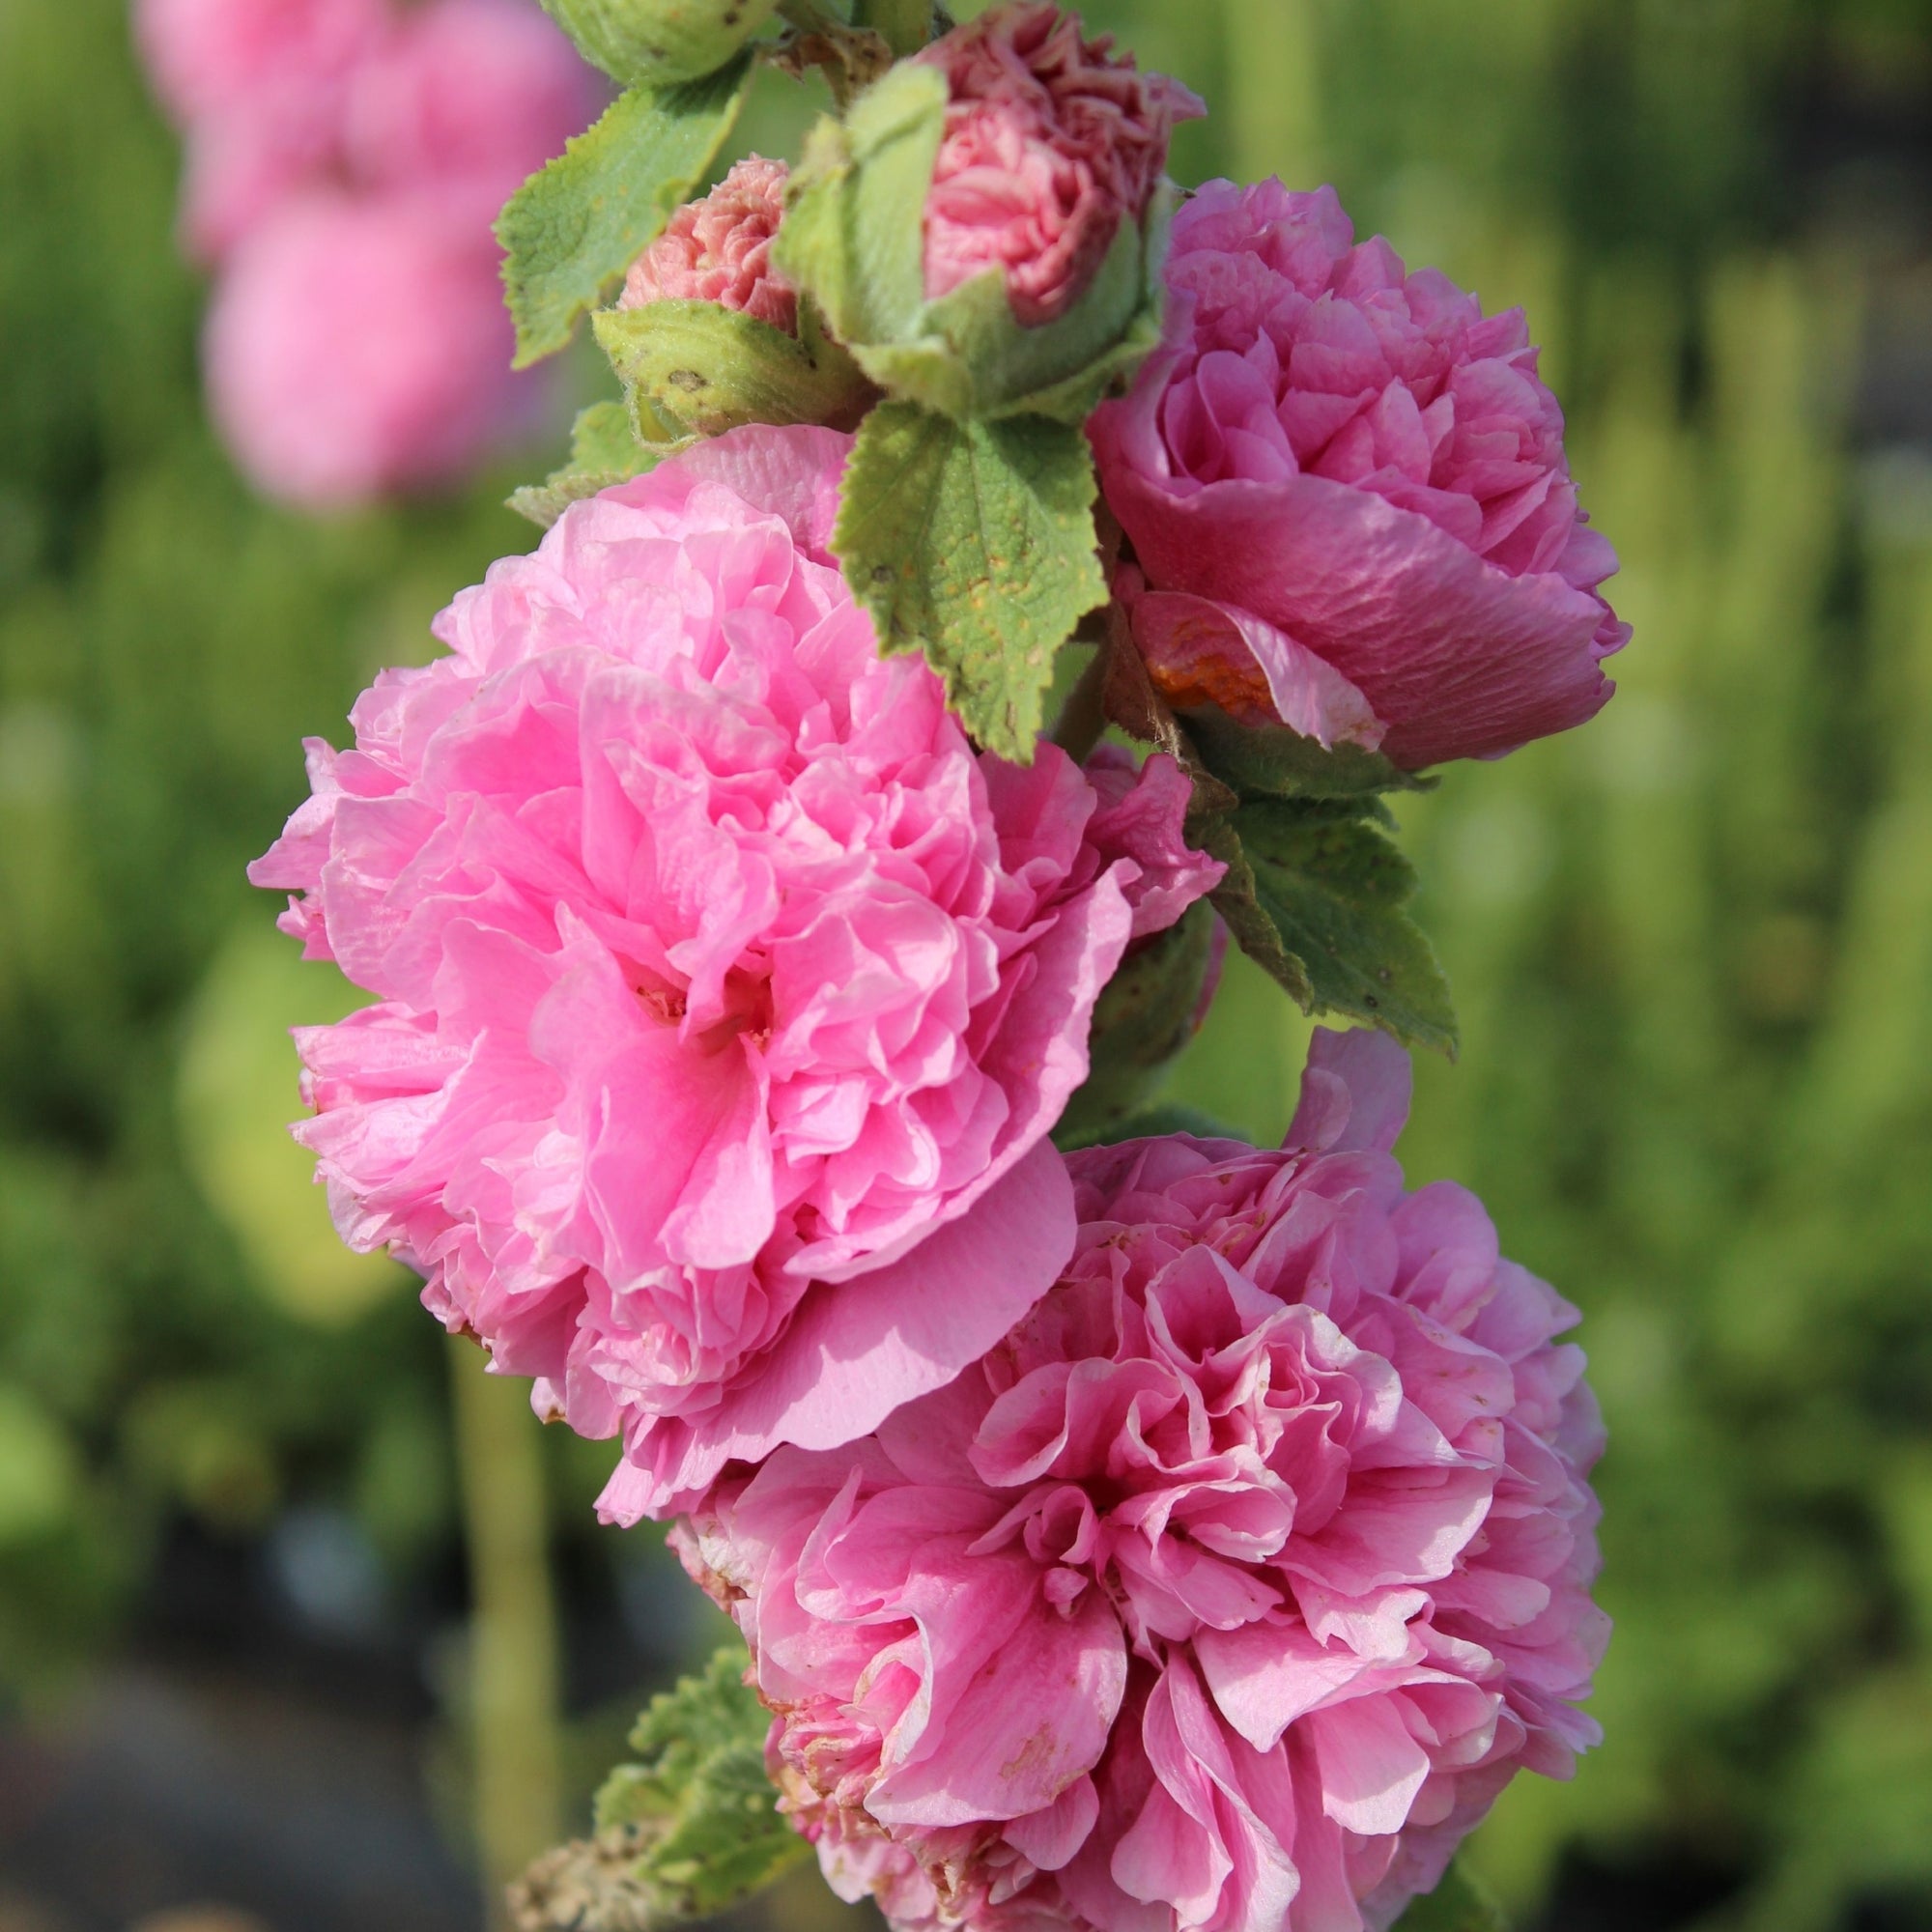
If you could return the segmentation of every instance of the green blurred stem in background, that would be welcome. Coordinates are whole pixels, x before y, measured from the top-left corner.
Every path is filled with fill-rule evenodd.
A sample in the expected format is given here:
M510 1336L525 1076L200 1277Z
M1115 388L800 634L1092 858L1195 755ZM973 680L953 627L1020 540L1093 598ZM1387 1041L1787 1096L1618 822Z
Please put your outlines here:
M1320 71L1315 0L1222 0L1226 38L1226 83L1215 112L1228 130L1225 139L1236 178L1248 182L1278 174L1291 188L1312 188L1321 184L1321 132L1318 89Z
M458 1456L472 1597L469 1684L475 1833L492 1928L508 1926L504 1888L532 1859L564 1836L560 1793L559 1677L556 1616L552 1587L541 1435L531 1416L526 1382L489 1375L484 1354L468 1341L457 1341L450 1351Z

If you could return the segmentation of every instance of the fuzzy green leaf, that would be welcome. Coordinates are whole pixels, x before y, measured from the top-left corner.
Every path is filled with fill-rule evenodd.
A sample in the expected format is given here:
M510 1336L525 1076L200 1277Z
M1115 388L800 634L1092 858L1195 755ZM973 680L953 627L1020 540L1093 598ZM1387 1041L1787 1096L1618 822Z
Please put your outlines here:
M627 1831L637 1833L642 1845L629 1877L651 1897L657 1918L710 1917L753 1893L810 1854L810 1848L776 1809L776 1793L764 1767L764 1746L771 1717L743 1682L744 1649L729 1645L717 1654L701 1675L683 1677L671 1691L658 1695L642 1714L629 1741L639 1759L614 1771L598 1795L595 1817L600 1835Z
M755 317L698 300L662 300L639 308L600 310L592 319L596 337L627 390L636 423L645 434L659 422L697 436L715 436L748 423L855 425L875 393L850 357L816 327L809 303L801 311L801 335L796 337Z
M585 408L575 419L570 459L539 484L521 487L508 499L508 506L542 527L549 528L570 504L648 470L695 439L648 443L640 440L633 428L631 413L622 402L608 399Z
M1189 829L1194 841L1229 863L1230 872L1212 896L1237 940L1311 1013L1335 1012L1376 1025L1405 1042L1455 1052L1456 1027L1447 985L1428 940L1403 908L1415 884L1410 864L1378 826L1319 802L1313 807L1264 798Z
M1432 790L1436 781L1404 772L1378 753L1344 743L1325 750L1315 740L1281 725L1245 726L1215 707L1203 707L1179 715L1207 770L1242 798L1367 800L1384 792Z
M1434 1891L1416 1898L1398 1920L1393 1932L1507 1932L1507 1924L1500 1912L1459 1867L1453 1864Z
M1083 614L1104 601L1105 585L1096 555L1093 510L1096 488L1089 447L1081 430L1032 416L963 425L904 403L889 403L866 417L845 477L834 545L855 594L873 615L885 650L921 648L945 680L949 700L980 744L1021 763L1031 761L1057 649Z
M517 336L516 366L523 367L565 346L579 315L595 305L705 175L738 114L752 66L743 55L701 80L664 89L633 88L510 199L497 221L497 234L505 251L504 283Z

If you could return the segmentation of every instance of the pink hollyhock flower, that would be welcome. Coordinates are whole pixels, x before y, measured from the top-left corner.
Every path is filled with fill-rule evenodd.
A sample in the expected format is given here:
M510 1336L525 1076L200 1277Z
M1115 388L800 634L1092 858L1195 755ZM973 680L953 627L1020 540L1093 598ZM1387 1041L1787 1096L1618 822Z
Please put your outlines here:
M730 1471L672 1541L751 1640L755 1686L777 1715L768 1750L789 1810L843 1896L874 1895L895 1926L1084 1932L1341 1932L1391 1923L1520 1767L1564 1776L1598 1730L1580 1712L1607 1627L1591 1603L1597 1508L1585 1479L1602 1440L1578 1349L1555 1342L1577 1313L1499 1250L1481 1204L1448 1182L1406 1194L1391 1148L1408 1108L1407 1059L1380 1035L1318 1033L1285 1150L1172 1137L1069 1155L1081 1228L1059 1284L975 1367L842 1450L780 1450L756 1471Z
M1028 769L973 752L923 659L882 656L827 547L850 438L822 430L752 427L719 439L567 512L533 554L500 561L437 623L451 656L382 676L355 708L355 749L309 748L314 793L250 877L302 893L283 923L382 1003L298 1038L315 1120L301 1124L351 1246L390 1249L429 1277L425 1299L451 1328L480 1335L500 1370L541 1378L536 1402L591 1436L623 1431L626 1456L603 1507L624 1520L691 1496L732 1458L845 1442L978 1358L1048 1287L1073 1246L1071 1187L1046 1134L1084 1077L1093 1004L1131 938L1171 923L1220 873L1180 839L1188 786L1170 760L1077 766L1049 744Z
M265 494L314 508L352 504L388 492L439 485L460 476L508 435L532 424L543 388L511 372L512 330L501 301L496 249L487 232L454 231L441 210L417 198L319 194L293 201L248 237L231 260L209 315L203 355L213 414L240 467Z
M222 112L252 96L304 79L312 83L344 75L379 44L390 22L387 0L135 0L134 33L158 98L179 123L189 124Z
M749 314L789 333L796 333L796 289L770 262L771 246L782 220L788 169L783 163L753 156L739 161L708 195L676 211L666 229L632 265L617 307L631 310L666 298L708 301Z
M355 71L379 51L392 26L386 0L136 0L135 34L158 98L188 137L182 223L185 246L200 261L218 261L287 196L340 172L346 94Z
M1612 547L1587 526L1564 459L1562 412L1541 380L1520 310L1485 319L1477 302L1433 270L1410 274L1383 240L1358 244L1332 189L1294 194L1273 180L1249 187L1211 183L1178 215L1166 274L1174 304L1170 345L1147 363L1131 396L1103 406L1090 425L1107 500L1130 538L1139 564L1119 586L1153 676L1179 704L1212 700L1247 722L1278 720L1326 745L1341 739L1376 748L1408 770L1458 757L1493 755L1592 718L1613 690L1598 667L1629 638L1597 587L1617 568Z
M356 71L346 107L346 143L350 168L357 180L379 188L436 193L447 201L451 217L487 231L507 198L596 116L604 94L598 80L558 29L531 0L435 0L403 17L382 49Z
M1012 313L1023 326L1040 326L1065 314L1085 291L1111 246L1122 219L1140 221L1165 165L1172 126L1206 112L1201 101L1178 81L1136 72L1131 59L1111 56L1111 39L1084 40L1079 20L1047 0L1018 0L945 36L914 58L944 70L950 93L944 134L925 213L925 294L936 300L991 268L1004 270Z

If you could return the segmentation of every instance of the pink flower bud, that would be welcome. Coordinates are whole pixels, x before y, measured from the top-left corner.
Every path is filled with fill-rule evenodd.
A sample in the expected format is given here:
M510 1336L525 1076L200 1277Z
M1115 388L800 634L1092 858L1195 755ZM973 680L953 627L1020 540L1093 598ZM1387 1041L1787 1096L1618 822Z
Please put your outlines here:
M951 90L945 130L926 211L924 272L927 299L939 299L992 267L1004 270L1013 316L1026 327L1044 325L1066 313L1092 281L1123 219L1140 220L1164 167L1172 125L1206 112L1194 94L1169 77L1138 74L1130 58L1111 57L1109 37L1084 41L1079 20L1045 0L1020 0L948 35L916 57L944 71Z
M1618 567L1610 544L1588 526L1564 458L1562 411L1542 380L1520 310L1485 318L1478 301L1433 270L1410 272L1382 239L1359 243L1332 189L1295 194L1272 180L1246 188L1223 181L1207 185L1177 217L1166 275L1173 301L1169 346L1145 365L1133 394L1100 409L1091 424L1104 491L1139 563L1118 586L1155 681L1180 705L1211 700L1249 722L1280 721L1326 745L1341 739L1374 747L1408 770L1458 757L1493 755L1592 718L1613 690L1599 665L1630 636L1597 587Z
M631 310L663 299L707 300L753 316L789 333L796 333L796 290L770 263L771 247L782 218L788 171L784 163L752 156L738 162L708 195L678 210L664 232L633 264L617 307Z

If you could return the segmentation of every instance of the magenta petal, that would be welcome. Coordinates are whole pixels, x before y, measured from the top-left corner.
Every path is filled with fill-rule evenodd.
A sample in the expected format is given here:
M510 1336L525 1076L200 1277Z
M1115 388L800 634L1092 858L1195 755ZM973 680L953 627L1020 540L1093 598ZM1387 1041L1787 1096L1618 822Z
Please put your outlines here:
M1321 1767L1326 1814L1348 1829L1368 1835L1399 1832L1407 1819L1411 1803L1430 1771L1429 1755L1408 1731L1398 1710L1389 1700L1363 1697L1313 1715L1309 1720Z
M1092 1596L1068 1618L1063 1618L1037 1596L1028 1613L1005 1638L996 1638L968 1684L954 1688L936 1672L927 1738L916 1763L888 1771L867 1797L867 1809L882 1823L936 1827L1026 1817L1048 1806L1098 1763L1125 1689L1127 1665L1124 1638L1109 1605ZM977 1613L976 1574L988 1559L963 1556L943 1624L926 1627L934 1651L949 1637L990 1637L984 1617Z
M1386 731L1366 696L1340 671L1280 629L1236 605L1212 598L1176 591L1150 591L1133 605L1134 639L1165 689L1175 692L1193 687L1243 715L1216 687L1229 682L1225 666L1238 665L1244 656L1260 675L1274 719L1327 748L1346 741L1372 750L1379 745ZM1269 709L1261 710L1257 722L1265 722Z
M675 1447L654 1456L643 1509L673 1510L733 1460L759 1461L782 1441L808 1448L833 1448L875 1429L900 1405L948 1383L984 1351L1043 1294L1072 1251L1075 1224L1070 1181L1058 1151L1041 1141L967 1214L936 1231L908 1257L849 1283L810 1291L754 1380L725 1394L716 1409L699 1417L659 1420L645 1436L662 1433ZM639 1487L625 1483L625 1507L636 1507Z
M1152 582L1239 606L1304 643L1358 688L1387 727L1381 750L1409 770L1454 757L1490 755L1589 720L1611 695L1593 644L1604 613L1600 601L1552 575L1512 578L1421 517L1373 494L1308 474L1274 483L1216 482L1185 495L1139 474L1122 474L1110 483L1110 498Z
M1378 1031L1319 1028L1313 1034L1297 1109L1284 1139L1283 1147L1335 1152L1358 1150L1385 1152L1392 1150L1407 1118L1412 1093L1412 1067L1407 1052L1395 1040Z

